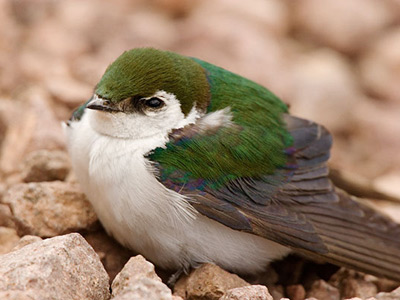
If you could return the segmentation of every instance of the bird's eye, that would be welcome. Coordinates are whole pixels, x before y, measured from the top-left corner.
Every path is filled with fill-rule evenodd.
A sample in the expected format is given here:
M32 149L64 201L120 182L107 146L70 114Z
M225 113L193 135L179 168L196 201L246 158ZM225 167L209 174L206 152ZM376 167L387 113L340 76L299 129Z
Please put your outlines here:
M163 101L158 98L154 97L151 98L145 101L146 106L153 108L157 108L161 107L164 103Z

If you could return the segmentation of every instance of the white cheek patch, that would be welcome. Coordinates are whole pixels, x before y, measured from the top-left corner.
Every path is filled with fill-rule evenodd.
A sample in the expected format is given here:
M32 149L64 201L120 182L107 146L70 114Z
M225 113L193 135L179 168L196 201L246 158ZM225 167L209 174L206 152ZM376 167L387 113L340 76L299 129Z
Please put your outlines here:
M174 94L160 90L150 97L156 97L164 101L165 105L161 109L153 111L147 111L143 114L135 113L128 114L124 113L110 113L98 111L88 111L89 115L90 123L93 129L99 133L105 135L118 138L135 139L149 138L153 137L162 140L164 144L169 134L173 129L178 129L190 124L195 123L197 119L201 117L201 115L194 106L187 116L182 113L180 102Z

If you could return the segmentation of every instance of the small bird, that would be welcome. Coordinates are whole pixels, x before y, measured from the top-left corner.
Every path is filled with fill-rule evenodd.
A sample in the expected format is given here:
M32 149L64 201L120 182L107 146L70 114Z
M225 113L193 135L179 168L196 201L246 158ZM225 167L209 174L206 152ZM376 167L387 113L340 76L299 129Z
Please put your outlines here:
M286 105L267 89L243 77L201 60L151 48L139 48L125 52L108 67L90 99L75 111L64 127L74 171L81 186L94 208L106 231L122 244L140 253L159 266L166 269L185 270L209 261L238 274L255 274L265 269L269 262L282 258L292 251L314 258L400 281L400 226L390 219L359 203L352 197L334 187L328 177L327 163L332 142L331 136L325 128L313 122L291 116Z

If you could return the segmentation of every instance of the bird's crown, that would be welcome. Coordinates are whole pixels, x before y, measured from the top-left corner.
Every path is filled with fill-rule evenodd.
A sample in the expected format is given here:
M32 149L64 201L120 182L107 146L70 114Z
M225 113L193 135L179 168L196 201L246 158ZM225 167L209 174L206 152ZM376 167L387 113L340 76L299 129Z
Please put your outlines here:
M204 69L200 65L190 58L171 52L158 50L151 48L137 48L125 52L112 63L107 69L97 86L95 92L97 96L115 103L122 101L128 98L150 97L158 91L164 91L168 93L174 94L181 104L182 111L186 116L192 108L194 104L204 110L210 97L209 87Z

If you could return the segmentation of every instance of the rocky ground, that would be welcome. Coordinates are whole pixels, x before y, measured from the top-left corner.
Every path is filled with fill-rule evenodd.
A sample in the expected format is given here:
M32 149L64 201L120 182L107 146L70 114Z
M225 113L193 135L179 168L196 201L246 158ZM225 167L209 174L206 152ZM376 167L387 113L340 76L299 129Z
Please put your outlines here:
M400 299L400 284L326 264L317 264L293 255L270 266L261 277L241 278L212 265L205 265L179 280L172 292L164 283L170 274L153 266L142 257L120 246L105 234L71 171L60 122L68 118L73 109L91 96L93 88L109 63L127 49L142 46L152 46L202 58L252 79L268 87L290 105L292 113L323 123L334 134L331 168L341 171L333 173L333 179L343 188L362 197L400 222L400 184L400 2L396 0L305 0L301 1L283 0L126 0L108 1L2 0L0 7L0 299L110 299L226 299L340 299L356 297L363 299Z

